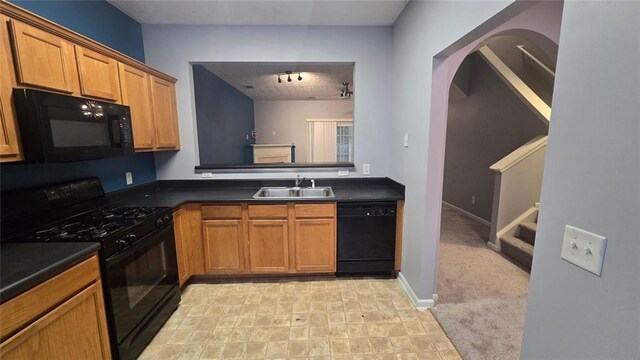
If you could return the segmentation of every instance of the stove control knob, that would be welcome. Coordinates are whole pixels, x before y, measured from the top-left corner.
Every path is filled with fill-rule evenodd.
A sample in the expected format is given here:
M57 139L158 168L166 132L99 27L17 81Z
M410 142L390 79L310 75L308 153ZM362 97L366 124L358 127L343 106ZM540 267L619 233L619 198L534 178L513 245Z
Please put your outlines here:
M129 243L131 243L135 242L137 238L135 234L130 234L126 236L126 240L127 239Z
M125 248L129 244L127 240L123 239L120 239L116 241L116 245L121 249Z
M163 225L164 223L164 221L160 218L158 218L156 222L156 225L159 227Z
M164 221L164 223L169 223L171 219L170 219L169 215L165 215L163 219Z

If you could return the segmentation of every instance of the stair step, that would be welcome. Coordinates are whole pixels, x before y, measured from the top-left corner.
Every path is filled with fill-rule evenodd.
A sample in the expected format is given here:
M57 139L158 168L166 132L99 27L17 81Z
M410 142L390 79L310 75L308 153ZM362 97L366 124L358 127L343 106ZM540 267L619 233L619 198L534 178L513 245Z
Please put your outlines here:
M523 240L532 245L536 244L535 243L535 238L537 230L537 223L520 223L519 226L519 233L518 238L522 239Z
M516 262L528 269L531 269L533 255L533 251L534 247L530 244L516 237L512 236L507 236L502 238L501 239L501 249L504 254Z

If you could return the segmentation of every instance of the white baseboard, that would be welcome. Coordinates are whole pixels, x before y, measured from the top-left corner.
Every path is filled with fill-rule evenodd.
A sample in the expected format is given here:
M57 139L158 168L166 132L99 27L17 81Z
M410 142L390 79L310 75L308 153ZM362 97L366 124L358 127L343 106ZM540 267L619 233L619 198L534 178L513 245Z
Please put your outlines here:
M490 222L478 216L458 207L447 202L443 201L442 202L445 206L449 207L465 216L483 224L490 226L491 224Z
M400 284L403 289L407 294L412 303L417 310L427 310L435 305L435 301L432 299L419 299L409 284L401 273L399 273L397 278Z

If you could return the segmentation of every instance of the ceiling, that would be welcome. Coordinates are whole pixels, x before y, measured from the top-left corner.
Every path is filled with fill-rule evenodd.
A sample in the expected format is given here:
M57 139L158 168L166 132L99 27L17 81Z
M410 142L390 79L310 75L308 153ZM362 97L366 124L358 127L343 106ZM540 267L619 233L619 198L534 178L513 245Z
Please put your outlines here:
M393 24L404 8L408 0L220 0L107 0L110 3L137 21L142 24L179 24L202 25L315 25L338 26L389 26Z
M342 87L342 82L351 82L350 89L355 93L353 85L353 73L354 63L299 63L259 62L205 62L192 64L202 66L252 99L257 101L266 100L334 100L341 99L339 95ZM292 71L291 82L287 81L286 71ZM278 83L276 74L281 74L282 83ZM302 77L302 81L297 81L298 71ZM248 89L247 86L254 86Z

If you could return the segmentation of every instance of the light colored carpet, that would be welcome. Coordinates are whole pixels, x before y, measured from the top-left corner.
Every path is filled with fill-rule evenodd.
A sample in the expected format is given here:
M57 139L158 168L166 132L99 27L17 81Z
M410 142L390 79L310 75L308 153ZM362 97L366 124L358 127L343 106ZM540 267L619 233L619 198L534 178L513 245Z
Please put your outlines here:
M529 282L529 274L525 271L488 247L486 243L488 239L489 227L462 215L444 204L443 208L438 279L438 291L439 301L432 311L464 359L469 360L511 360L519 358L520 348Z

